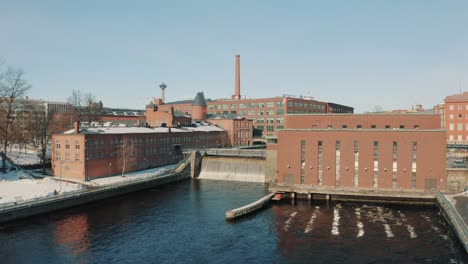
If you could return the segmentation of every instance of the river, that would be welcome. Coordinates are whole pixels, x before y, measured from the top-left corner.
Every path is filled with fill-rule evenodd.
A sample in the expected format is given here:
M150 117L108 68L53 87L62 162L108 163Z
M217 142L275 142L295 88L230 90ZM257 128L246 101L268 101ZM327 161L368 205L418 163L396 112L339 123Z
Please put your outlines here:
M181 182L52 213L0 225L0 263L222 263L423 263L467 263L467 255L436 207L396 206L385 206L366 204L334 203L298 201L295 206L285 201L275 203L257 213L233 222L225 222L225 211L239 207L258 199L267 193L264 184L208 180Z

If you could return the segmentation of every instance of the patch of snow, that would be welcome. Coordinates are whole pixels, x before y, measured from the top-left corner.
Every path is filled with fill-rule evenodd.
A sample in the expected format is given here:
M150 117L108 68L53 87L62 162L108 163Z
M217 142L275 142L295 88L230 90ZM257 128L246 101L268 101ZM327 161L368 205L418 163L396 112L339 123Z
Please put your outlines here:
M40 197L53 196L55 191L63 193L79 190L83 188L81 185L64 182L61 183L48 177L43 179L23 179L12 181L6 181L4 180L0 181L0 204L6 203L27 201L33 199Z
M21 165L36 164L40 164L40 159L38 155L39 150L33 149L27 149L25 154L25 150L23 148L21 151L17 148L13 148L11 151L7 151L7 156L15 163ZM50 150L48 150L48 154L50 154Z
M111 185L124 182L150 178L161 175L167 172L176 168L177 164L169 165L150 169L136 172L128 173L123 176L114 176L97 179L90 181L91 184L97 186L104 186Z

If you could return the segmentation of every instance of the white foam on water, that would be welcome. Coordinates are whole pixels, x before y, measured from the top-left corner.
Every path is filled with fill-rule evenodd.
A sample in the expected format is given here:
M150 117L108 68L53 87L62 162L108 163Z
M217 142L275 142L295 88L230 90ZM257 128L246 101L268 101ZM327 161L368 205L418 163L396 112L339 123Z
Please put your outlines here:
M382 207L377 207L377 212L379 217L379 221L382 222L384 227L387 238L389 238L394 237L394 236L390 227L390 226L385 219L383 214L383 210ZM393 217L390 215L388 215L388 217Z
M305 229L304 233L308 233L313 230L313 224L315 221L317 217L317 208L316 210L310 218Z
M407 226L406 224L408 232L410 233L410 237L413 238L417 238L417 235L414 230L414 227L408 224Z
M338 226L339 228L339 219L340 221L339 210L336 208L334 208L334 214L332 226L332 232L331 230L332 235L337 235L341 234L339 232Z
M288 231L294 217L296 216L297 212L292 212L294 213L291 213L289 217L285 222L284 230L287 231Z
M355 213L357 217L358 221L357 222L358 232L357 237L362 237L364 234L365 233L363 227L363 223L360 221L361 217L361 213L360 208L355 208Z
M357 223L358 228L358 232L357 236L358 238L363 236L365 233L363 227L363 223L359 221Z
M387 238L391 238L394 237L394 236L390 227L390 225L386 224L384 224L385 232L387 236Z

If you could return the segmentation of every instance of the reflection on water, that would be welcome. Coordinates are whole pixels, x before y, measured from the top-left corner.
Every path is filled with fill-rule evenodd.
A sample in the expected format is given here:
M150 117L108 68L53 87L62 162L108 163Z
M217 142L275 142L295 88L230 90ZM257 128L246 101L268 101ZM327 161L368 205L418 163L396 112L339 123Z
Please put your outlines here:
M88 249L88 225L87 218L86 214L79 214L77 215L73 215L69 217L58 220L55 225L54 236L55 234L55 242L60 246L67 248L76 256Z
M465 252L435 207L387 206L345 203L311 203L300 201L294 205L287 203L274 203L268 208L234 222L225 222L225 212L251 202L265 195L266 190L263 184L202 180L172 184L75 208L36 217L0 226L0 263L221 263L373 263L391 262L410 263L462 263L467 260Z

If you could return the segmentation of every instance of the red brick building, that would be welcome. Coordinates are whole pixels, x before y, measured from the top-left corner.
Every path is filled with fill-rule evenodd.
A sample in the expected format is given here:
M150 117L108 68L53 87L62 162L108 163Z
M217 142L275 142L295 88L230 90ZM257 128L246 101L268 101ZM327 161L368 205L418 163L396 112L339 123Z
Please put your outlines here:
M378 114L374 115L286 115L286 122L287 128L278 132L278 143L268 148L277 149L277 184L289 186L298 185L302 186L342 188L346 187L362 189L415 190L423 190L446 189L446 154L445 131L440 128L440 117L436 115L407 114L401 115Z
M151 102L150 104L146 106L146 126L153 127L166 127L189 126L192 122L191 116L176 109L171 105L167 105L163 104L161 100L155 100L155 102Z
M447 131L447 141L450 143L461 143L465 144L468 143L468 92L463 92L465 93L447 96L444 101L444 111L443 111L445 122L445 128Z
M205 115L212 117L223 115L235 115L253 120L254 134L256 137L276 138L277 129L284 129L285 114L302 113L353 113L354 109L351 107L334 103L317 101L310 97L297 96L299 97L289 96L272 97L253 99L246 98L241 95L240 84L240 56L236 54L235 81L234 95L229 99L204 100L206 105L205 108L194 108L197 100L188 100L165 103L165 105L171 106L175 109L186 114L191 115L194 120L199 118L201 112L206 111ZM192 112L197 109L196 117Z
M126 172L135 171L176 163L182 158L182 151L186 149L193 149L223 147L230 146L226 131L213 125L196 123L192 126L176 128L160 127L156 128L138 127L95 127L81 128L77 126L72 130L59 134L52 134L52 165L53 175L83 181L122 173L123 165ZM124 153L128 154L124 160Z
M227 131L230 142L232 146L236 146L249 145L253 144L253 129L252 120L248 119L244 117L240 117L233 115L223 115L221 116L216 116L208 119L208 122L222 128Z

